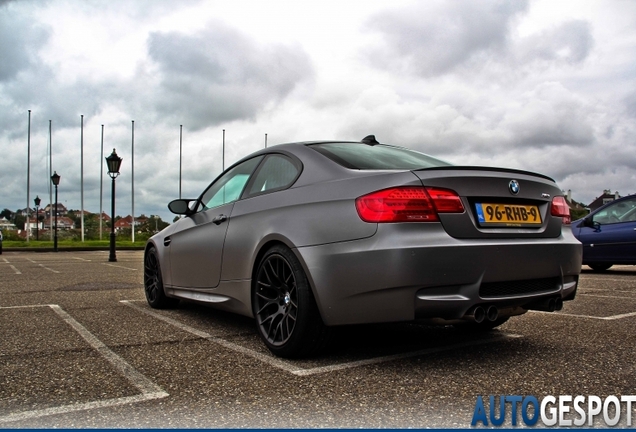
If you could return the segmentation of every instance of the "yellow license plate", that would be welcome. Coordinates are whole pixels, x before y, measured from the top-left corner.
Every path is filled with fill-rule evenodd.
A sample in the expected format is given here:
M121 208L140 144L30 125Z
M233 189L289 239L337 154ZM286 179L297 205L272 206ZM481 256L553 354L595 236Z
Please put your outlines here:
M481 225L519 226L530 225L539 225L543 222L537 206L531 205L503 204L487 203L476 203L476 210L478 221Z

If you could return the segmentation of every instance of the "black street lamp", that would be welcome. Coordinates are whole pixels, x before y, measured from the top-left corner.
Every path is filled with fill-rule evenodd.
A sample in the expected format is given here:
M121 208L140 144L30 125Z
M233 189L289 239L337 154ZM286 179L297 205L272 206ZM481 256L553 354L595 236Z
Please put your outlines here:
M57 223L58 205L58 186L60 181L60 177L55 171L51 178L52 183L55 187L55 216L54 239L54 251L58 253L58 227Z
M115 247L115 226L114 228L115 220L115 178L120 174L119 170L123 159L117 155L114 148L113 151L106 159L108 170L108 175L112 178L111 201L111 223L110 246L109 262L117 262Z
M34 200L34 201L36 208L36 240L39 240L39 208L41 201L41 200L38 195L36 197Z

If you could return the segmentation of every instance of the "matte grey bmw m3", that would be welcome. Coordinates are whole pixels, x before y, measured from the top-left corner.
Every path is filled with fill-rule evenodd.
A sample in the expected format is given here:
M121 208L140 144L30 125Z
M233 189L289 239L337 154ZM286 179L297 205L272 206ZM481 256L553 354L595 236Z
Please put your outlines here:
M405 148L379 144L371 134L360 142L309 142L278 145L251 154L227 169L196 199L178 199L169 204L170 211L185 216L150 239L146 245L144 283L147 300L152 308L175 307L180 298L192 300L255 318L258 334L273 353L287 358L313 355L325 345L330 327L350 324L424 320L465 325L486 331L530 310L554 311L575 297L582 258L582 245L571 235L569 207L555 181L543 175L517 170L483 167L457 166Z

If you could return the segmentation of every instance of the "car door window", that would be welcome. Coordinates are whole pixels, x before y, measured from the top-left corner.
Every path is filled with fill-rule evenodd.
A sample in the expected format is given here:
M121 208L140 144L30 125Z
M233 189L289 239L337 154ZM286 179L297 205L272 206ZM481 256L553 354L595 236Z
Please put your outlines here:
M250 177L262 159L262 155L248 160L238 165L231 169L213 183L203 194L200 201L201 205L200 210L204 210L235 201L240 197L242 192Z
M603 225L634 221L636 220L636 198L618 202L607 207L593 216L593 221Z
M283 155L277 154L272 154L267 157L255 175L254 180L249 188L247 196L253 196L264 192L283 189L289 187L296 179L300 172L300 168L289 158Z

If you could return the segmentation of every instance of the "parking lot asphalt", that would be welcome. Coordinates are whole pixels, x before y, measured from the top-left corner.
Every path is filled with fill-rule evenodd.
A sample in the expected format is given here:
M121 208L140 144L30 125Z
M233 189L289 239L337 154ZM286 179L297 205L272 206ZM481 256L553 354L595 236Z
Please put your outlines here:
M555 313L531 312L513 319L493 332L480 334L454 328L405 323L348 327L337 330L330 350L318 359L295 361L274 358L260 343L251 319L221 312L193 303L183 303L175 310L159 311L148 308L143 295L143 251L119 251L117 263L108 263L108 252L5 252L0 258L0 428L81 427L181 428L208 427L302 428L306 427L469 428L478 395L598 395L636 395L636 368L634 364L636 311L636 267L620 265L604 273L583 272L577 298Z

